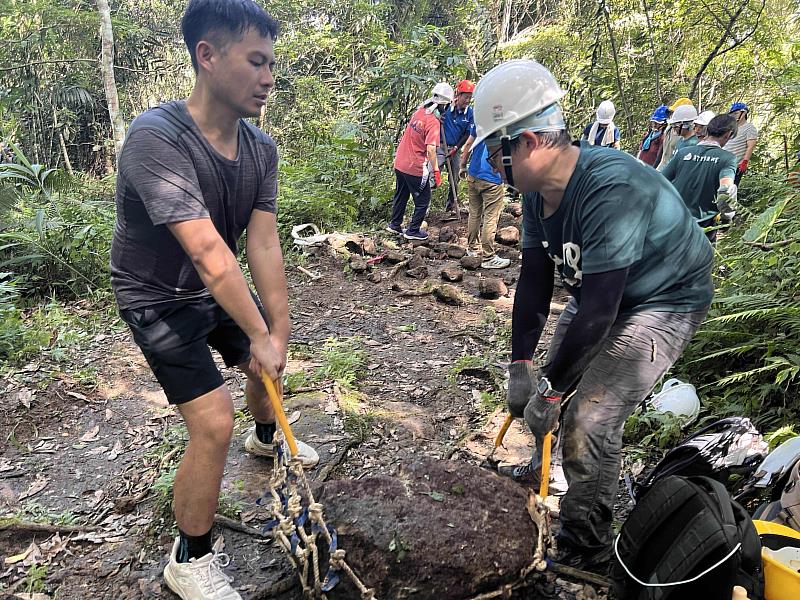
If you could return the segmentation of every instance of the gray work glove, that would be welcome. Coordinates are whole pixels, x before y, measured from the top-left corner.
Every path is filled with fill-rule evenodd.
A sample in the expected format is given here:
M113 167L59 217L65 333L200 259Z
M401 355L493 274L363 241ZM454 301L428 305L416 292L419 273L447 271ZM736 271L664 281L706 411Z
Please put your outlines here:
M534 391L536 383L535 371L532 361L524 360L520 360L514 362L509 365L509 379L507 401L509 411L512 416L519 418L524 416L525 409Z
M561 410L561 397L545 398L541 396L537 390L534 390L529 402L524 411L524 416L525 420L538 442L541 442L546 434L557 429Z

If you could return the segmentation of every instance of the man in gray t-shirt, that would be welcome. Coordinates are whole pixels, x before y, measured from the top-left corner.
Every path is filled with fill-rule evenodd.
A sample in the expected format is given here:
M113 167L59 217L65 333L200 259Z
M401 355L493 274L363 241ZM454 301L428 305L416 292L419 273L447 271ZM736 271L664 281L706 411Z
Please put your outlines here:
M287 291L276 219L278 150L271 138L242 119L259 115L273 86L274 43L279 24L252 0L190 0L181 27L198 78L189 100L166 103L141 115L132 123L119 159L116 200L117 218L111 253L112 286L122 315L170 402L176 405L189 431L189 443L175 477L173 507L179 532L163 574L168 585L180 598L196 600L242 600L223 571L224 559L212 548L211 531L233 427L232 397L209 351L216 348L228 367L236 366L247 375L246 402L256 424L245 440L245 449L254 454L274 458L275 415L261 377L277 380L285 368L290 327ZM237 261L239 237L247 230L247 260L259 298L251 292ZM297 457L305 467L315 466L319 459L314 449L298 441Z

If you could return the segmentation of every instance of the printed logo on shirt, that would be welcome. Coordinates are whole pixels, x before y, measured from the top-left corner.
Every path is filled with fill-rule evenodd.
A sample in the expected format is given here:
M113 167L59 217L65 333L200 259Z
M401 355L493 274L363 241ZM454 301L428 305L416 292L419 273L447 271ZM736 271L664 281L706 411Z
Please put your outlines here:
M425 133L424 128L421 121L419 120L414 120L409 123L409 127L418 133L423 134Z
M582 283L581 254L581 247L572 242L565 242L562 247L563 258L554 253L550 255L565 282L572 287L580 287ZM543 246L546 250L548 246L543 241Z
M703 155L697 154L687 153L683 159L683 161L704 162L716 163L720 160L718 156L713 156Z

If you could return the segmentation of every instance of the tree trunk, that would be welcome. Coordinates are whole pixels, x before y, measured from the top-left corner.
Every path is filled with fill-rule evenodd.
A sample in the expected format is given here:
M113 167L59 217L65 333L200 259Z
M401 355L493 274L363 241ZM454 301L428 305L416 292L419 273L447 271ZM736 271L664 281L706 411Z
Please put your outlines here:
M115 153L115 157L118 158L124 141L125 131L125 126L119 110L119 99L115 80L113 60L114 44L110 8L108 0L97 0L97 5L100 16L100 34L102 43L100 64L110 119L113 133Z
M612 55L615 67L615 73L617 85L623 110L624 111L629 135L632 135L634 131L631 119L631 114L628 108L621 77L619 61L616 42L610 20L609 10L604 1L602 8L605 21L609 36L609 39L612 51Z
M654 72L655 78L656 94L659 105L663 103L660 82L660 75L658 62L658 58L656 54L654 42L653 38L652 25L647 4L647 0L642 0L643 9L645 13L648 33L649 44L653 61Z

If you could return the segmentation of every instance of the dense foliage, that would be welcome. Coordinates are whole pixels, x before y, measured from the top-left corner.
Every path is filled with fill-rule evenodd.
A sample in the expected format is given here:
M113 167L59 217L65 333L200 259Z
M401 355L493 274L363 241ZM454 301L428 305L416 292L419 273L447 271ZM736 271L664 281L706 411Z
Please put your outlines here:
M750 103L761 136L742 195L750 202L748 211L718 244L717 300L710 319L680 366L717 413L748 412L774 425L797 411L800 324L797 198L782 181L800 142L800 20L795 0L723 0L713 3L684 0L536 0L473 0L452 4L390 0L277 0L266 5L283 25L277 48L277 87L259 124L277 140L281 153L280 227L284 236L292 225L312 221L326 229L378 225L386 218L393 182L390 160L407 117L438 80L475 79L503 58L534 57L552 70L568 92L564 102L574 136L592 119L595 106L604 98L615 101L624 150L635 151L649 114L658 105L689 95L699 108L723 111L735 99ZM107 287L108 246L113 225L114 146L98 62L99 47L97 7L88 0L0 0L0 140L6 164L0 166L0 360L18 357L14 344L24 330L35 348L37 338L25 324L42 298L74 299ZM194 78L178 28L184 3L171 0L112 1L117 85L125 121L163 100L187 96Z

